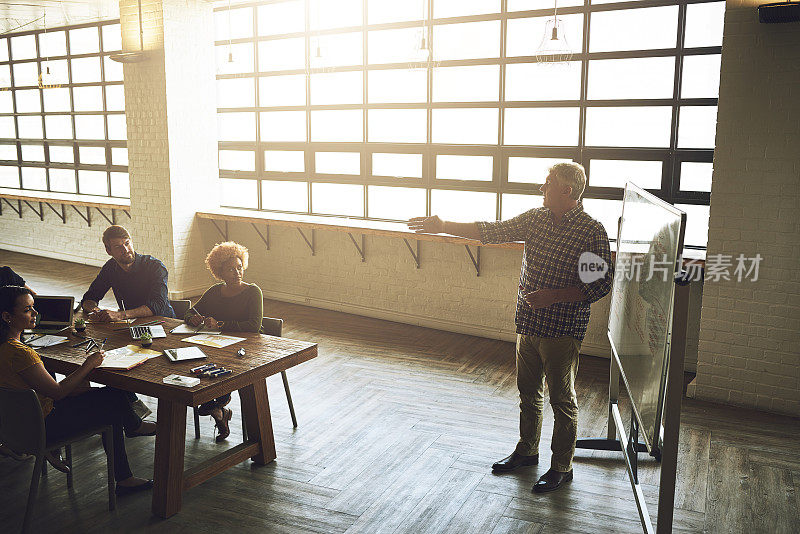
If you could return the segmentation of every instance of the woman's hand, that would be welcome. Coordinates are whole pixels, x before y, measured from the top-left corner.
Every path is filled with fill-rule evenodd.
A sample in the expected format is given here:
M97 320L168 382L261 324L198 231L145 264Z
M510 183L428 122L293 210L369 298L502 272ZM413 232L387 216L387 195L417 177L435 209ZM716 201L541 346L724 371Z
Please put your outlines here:
M84 362L82 366L83 366L90 370L94 369L99 366L103 362L105 354L103 351L96 351L88 356Z

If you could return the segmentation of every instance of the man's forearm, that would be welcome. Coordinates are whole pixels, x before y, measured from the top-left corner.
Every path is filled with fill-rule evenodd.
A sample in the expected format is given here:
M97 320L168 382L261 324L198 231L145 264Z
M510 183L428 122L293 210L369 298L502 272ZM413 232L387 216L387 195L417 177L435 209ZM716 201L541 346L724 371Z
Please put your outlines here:
M442 232L453 235L475 240L480 240L480 234L477 223L460 223L448 221L442 221Z
M151 309L147 305L143 305L136 308L128 310L121 312L123 316L123 319L130 319L144 317L148 317L154 315Z

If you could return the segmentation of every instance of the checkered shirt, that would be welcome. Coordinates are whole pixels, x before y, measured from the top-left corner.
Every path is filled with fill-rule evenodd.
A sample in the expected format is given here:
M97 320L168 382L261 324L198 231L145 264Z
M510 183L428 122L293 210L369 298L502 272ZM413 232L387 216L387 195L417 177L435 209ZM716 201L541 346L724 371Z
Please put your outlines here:
M544 288L559 289L578 286L583 292L587 299L579 302L560 302L545 308L533 310L523 299L523 289L518 291L515 320L517 333L545 337L557 337L570 336L582 341L585 336L590 316L590 303L598 300L608 293L612 286L613 267L607 234L602 224L585 213L581 202L566 214L560 223L554 225L549 208L533 209L511 219L497 222L479 222L480 239L483 244L491 244L521 241L525 243L520 279L520 284L526 293ZM581 254L587 251L592 252L604 260L608 266L608 270L603 278L587 284L579 279L578 262Z

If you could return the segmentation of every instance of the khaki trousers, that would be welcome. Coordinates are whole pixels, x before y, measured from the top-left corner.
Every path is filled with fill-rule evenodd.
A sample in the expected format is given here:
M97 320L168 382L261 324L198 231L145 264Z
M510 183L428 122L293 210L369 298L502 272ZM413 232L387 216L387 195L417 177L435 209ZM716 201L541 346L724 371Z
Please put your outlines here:
M516 349L517 384L520 394L520 440L516 449L516 453L528 456L538 454L541 433L545 379L549 390L550 401L554 414L554 426L551 447L552 452L551 469L563 472L571 471L577 431L577 417L578 411L576 394L574 385L578 369L579 353L581 342L572 337L548 338L524 335L518 335Z

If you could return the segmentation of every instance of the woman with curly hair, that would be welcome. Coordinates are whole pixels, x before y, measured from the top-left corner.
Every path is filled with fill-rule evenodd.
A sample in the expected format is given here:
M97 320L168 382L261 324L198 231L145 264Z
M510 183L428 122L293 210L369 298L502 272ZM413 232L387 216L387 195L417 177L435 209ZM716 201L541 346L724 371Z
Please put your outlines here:
M216 279L221 281L208 289L194 307L187 312L186 322L193 326L203 325L209 329L230 332L260 332L263 313L263 295L261 289L255 284L250 284L243 281L243 275L248 266L249 253L246 247L234 242L225 242L215 245L206 258L206 265ZM230 393L201 405L198 411L199 415L209 415L214 419L219 433L215 439L219 442L225 440L230 433L229 422L232 416L232 410L224 407L231 401Z

